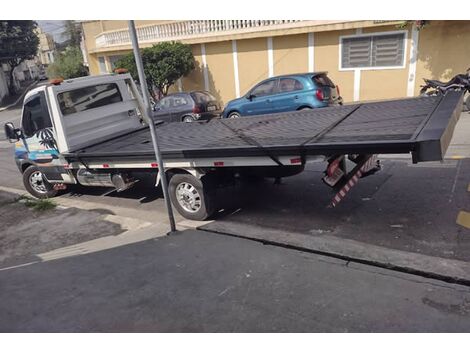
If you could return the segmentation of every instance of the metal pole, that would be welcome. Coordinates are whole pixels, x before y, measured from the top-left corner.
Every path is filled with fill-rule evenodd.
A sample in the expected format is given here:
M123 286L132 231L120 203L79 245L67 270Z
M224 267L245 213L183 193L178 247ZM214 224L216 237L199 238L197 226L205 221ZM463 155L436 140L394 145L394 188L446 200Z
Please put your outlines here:
M139 49L138 40L133 19L128 21L128 26L132 43L135 60L139 78L143 98L146 111L145 113L149 116L149 127L155 154L158 166L163 193L166 206L170 223L171 231L172 232L176 231L174 216L168 192L168 187L166 175L164 171L164 165L160 150L158 145L158 141L155 126L153 122L151 110L149 102L148 89L141 56Z

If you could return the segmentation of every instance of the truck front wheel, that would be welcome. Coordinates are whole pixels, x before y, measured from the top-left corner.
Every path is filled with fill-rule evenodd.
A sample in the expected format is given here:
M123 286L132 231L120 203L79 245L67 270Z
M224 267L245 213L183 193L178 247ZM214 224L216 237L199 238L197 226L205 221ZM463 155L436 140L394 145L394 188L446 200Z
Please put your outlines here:
M52 185L47 181L37 166L31 165L24 171L23 176L23 181L25 189L32 195L37 198L42 199L47 198L51 198L57 195L58 191L54 189Z
M172 203L181 215L188 219L201 221L205 220L211 216L215 210L214 203L214 196L210 189L210 185L206 184L199 179L189 174L174 174L169 181L169 193Z

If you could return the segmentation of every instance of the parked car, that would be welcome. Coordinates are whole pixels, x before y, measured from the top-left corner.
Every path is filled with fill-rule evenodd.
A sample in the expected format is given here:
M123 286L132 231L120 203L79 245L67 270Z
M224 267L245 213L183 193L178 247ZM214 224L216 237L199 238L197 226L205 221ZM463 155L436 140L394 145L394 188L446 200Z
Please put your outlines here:
M162 120L168 122L191 122L205 120L209 120L215 117L220 117L222 111L220 102L208 92L204 91L192 91L190 92L186 92L170 94L163 98L154 105L154 110L153 115L156 120Z
M300 110L318 108L336 104L342 104L342 99L339 93L339 88L329 78L326 72L313 72L315 73L292 74L268 78L255 86L242 97L228 102L223 112L223 118L233 118L244 116Z

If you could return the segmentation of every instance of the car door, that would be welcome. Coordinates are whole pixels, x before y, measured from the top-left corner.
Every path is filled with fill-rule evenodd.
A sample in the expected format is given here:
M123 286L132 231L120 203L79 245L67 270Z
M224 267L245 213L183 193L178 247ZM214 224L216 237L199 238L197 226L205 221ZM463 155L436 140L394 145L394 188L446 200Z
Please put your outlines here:
M260 83L251 90L246 96L247 100L243 107L242 115L255 115L269 113L273 111L272 96L276 92L277 88L278 79L270 79Z
M271 99L273 106L273 111L277 112L281 112L292 111L297 110L301 105L302 98L301 95L303 88L304 90L302 83L297 79L289 77L280 78L279 83L277 94L273 95Z
M172 102L173 98L170 96L168 96L163 98L156 104L154 114L153 112L154 119L163 121L168 122L170 122L172 117Z
M177 95L172 95L172 106L171 113L172 115L171 120L174 122L181 122L184 116L192 113L192 101L188 95L186 94L175 94Z

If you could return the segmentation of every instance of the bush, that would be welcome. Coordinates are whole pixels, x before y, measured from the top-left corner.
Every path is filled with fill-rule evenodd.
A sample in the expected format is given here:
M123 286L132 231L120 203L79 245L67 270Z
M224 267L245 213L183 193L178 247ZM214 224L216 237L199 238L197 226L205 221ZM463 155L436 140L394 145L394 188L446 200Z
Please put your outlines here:
M83 59L81 50L77 47L68 47L62 52L57 60L48 67L47 72L49 78L56 78L61 77L65 79L74 78L88 75L87 68L83 64Z

